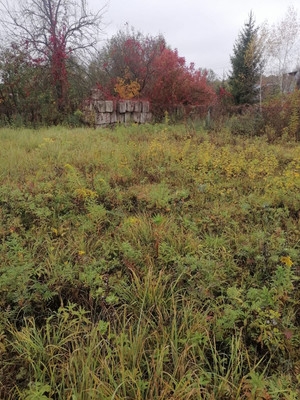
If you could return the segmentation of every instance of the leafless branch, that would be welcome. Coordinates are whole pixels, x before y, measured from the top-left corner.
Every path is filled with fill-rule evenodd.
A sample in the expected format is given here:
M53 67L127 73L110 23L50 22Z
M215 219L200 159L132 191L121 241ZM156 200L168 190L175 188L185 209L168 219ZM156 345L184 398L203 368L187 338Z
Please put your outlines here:
M18 0L14 3L8 0L0 0L0 24L5 32L6 40L11 43L16 43L27 46L28 51L45 55L49 54L49 48L52 35L58 35L64 41L68 54L75 52L94 49L99 39L99 34L103 32L102 27L103 23L102 20L106 10L107 4L103 5L96 13L88 12L85 0Z

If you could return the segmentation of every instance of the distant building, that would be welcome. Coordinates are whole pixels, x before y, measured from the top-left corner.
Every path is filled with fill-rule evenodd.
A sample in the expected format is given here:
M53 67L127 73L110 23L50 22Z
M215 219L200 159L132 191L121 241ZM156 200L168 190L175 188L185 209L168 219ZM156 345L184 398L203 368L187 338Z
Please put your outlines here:
M272 75L266 76L262 76L261 83L257 85L257 88L260 93L261 99L263 100L278 94L283 93L290 93L294 91L295 87L300 88L300 71L295 71L293 72L284 74L280 76Z
M294 77L295 84L297 89L300 89L300 69L297 70L289 73L289 75Z

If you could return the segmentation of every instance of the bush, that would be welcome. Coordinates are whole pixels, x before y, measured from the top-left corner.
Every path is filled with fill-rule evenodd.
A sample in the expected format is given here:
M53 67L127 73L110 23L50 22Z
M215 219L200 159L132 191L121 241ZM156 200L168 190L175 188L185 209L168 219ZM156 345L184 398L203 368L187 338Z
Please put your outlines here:
M284 137L298 141L300 140L300 117L299 113L300 107L300 91L297 90L287 95L283 95L273 98L271 98L262 105L262 113L264 124L264 130L268 137L271 141L284 136Z
M258 136L262 135L264 133L263 126L264 128L264 123L262 115L256 110L251 109L245 114L241 115L237 115L231 118L230 125L231 130L232 134L236 135L240 135L249 137Z

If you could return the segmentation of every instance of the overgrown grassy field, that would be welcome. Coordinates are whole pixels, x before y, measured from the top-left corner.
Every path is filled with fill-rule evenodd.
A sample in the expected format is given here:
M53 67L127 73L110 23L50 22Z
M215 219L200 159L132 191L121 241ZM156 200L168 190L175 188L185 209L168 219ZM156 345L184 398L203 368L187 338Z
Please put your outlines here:
M209 133L199 126L174 126L163 124L101 130L54 128L37 131L0 129L0 218L0 399L110 400L171 400L278 399L295 400L300 398L300 144L293 142L268 143L265 137L253 138L234 136L225 128L219 133Z

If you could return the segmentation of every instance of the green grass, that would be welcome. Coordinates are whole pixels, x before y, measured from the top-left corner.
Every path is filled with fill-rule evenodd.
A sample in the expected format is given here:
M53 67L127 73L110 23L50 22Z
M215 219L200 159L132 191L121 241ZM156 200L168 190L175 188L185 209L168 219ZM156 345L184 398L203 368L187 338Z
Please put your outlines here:
M269 143L265 137L249 138L234 136L225 128L218 133L204 131L201 126L173 126L167 124L125 127L103 130L53 128L37 130L0 129L0 289L0 399L104 399L170 399L220 400L227 399L298 399L300 395L300 306L299 286L300 244L300 145L294 142Z

